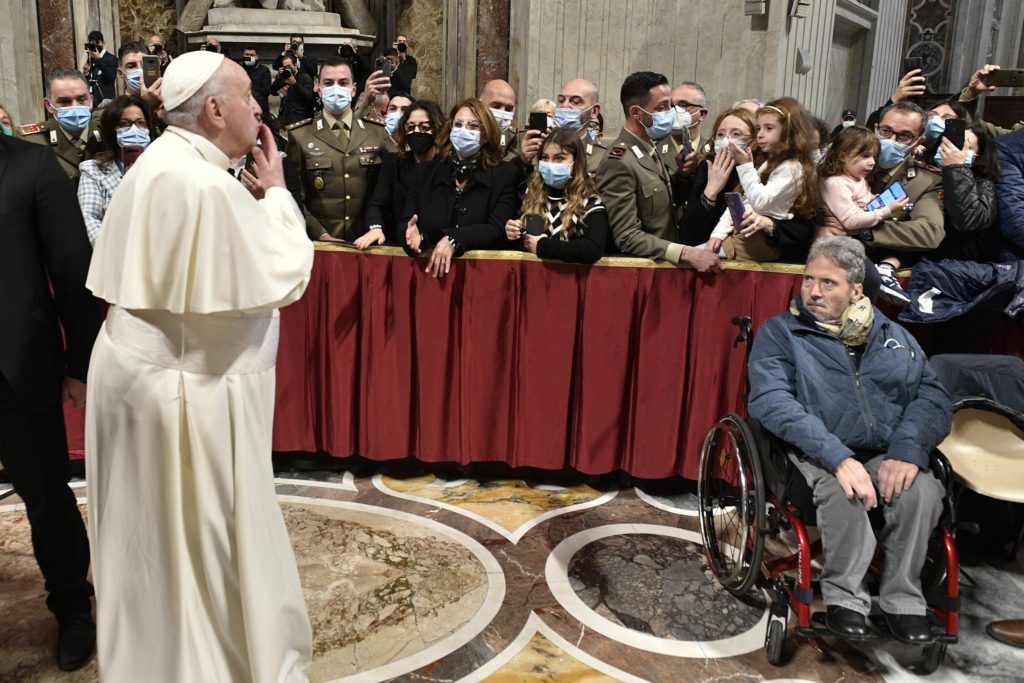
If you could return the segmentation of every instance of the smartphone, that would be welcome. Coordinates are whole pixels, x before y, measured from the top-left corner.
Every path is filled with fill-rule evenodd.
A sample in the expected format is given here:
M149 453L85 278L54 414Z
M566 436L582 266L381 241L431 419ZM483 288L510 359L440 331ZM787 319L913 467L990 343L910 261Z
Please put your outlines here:
M865 208L866 211L871 211L883 208L891 203L907 196L905 189L899 181L895 181L872 200Z
M155 55L143 55L142 59L143 77L143 81L147 88L151 87L156 80L160 78L160 58Z
M726 201L734 226L735 230L739 230L743 220L743 217L746 211L742 197L739 193L733 192L729 192L725 194Z
M377 70L383 72L383 76L390 79L392 74L392 66L390 60L384 57L377 59L376 64Z
M945 128L942 137L947 139L958 149L962 149L964 145L965 141L966 121L962 119L949 119L945 121Z
M525 215L523 221L524 228L527 234L535 236L539 236L545 233L545 224L544 219L540 214L530 213Z
M1024 86L1024 69L1004 69L1002 68L990 74L984 79L989 86L1018 88Z
M924 64L922 57L907 57L904 62L903 76L904 75L914 70L921 70L922 72L919 76L923 76L923 71Z
M547 133L546 132L548 128L548 115L544 112L532 112L529 114L528 125L528 129Z

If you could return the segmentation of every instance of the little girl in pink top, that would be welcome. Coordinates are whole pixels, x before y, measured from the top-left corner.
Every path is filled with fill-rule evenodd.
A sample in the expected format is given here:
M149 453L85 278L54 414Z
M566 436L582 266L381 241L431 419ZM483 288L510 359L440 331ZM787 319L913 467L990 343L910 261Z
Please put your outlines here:
M851 126L845 129L838 135L819 168L821 207L820 218L835 217L848 234L855 234L864 229L873 227L904 208L909 200L905 197L876 210L866 212L865 208L874 197L866 179L873 173L880 144L875 133L864 127Z

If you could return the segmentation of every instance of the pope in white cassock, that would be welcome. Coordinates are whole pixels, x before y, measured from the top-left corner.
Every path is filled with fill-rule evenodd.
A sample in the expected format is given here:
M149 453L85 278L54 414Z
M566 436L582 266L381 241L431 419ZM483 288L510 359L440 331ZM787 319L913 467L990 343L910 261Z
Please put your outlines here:
M279 322L278 308L299 299L308 283L314 252L305 232L302 214L285 188L281 159L251 94L249 78L239 65L213 52L192 52L173 60L162 79L167 131L149 147L120 184L107 211L92 260L87 286L112 305L94 348L88 379L86 444L90 531L97 602L99 669L104 680L135 683L165 681L196 683L306 681L304 670L311 658L311 631L293 555L272 481L271 444ZM231 160L252 151L265 198L257 201L226 171Z

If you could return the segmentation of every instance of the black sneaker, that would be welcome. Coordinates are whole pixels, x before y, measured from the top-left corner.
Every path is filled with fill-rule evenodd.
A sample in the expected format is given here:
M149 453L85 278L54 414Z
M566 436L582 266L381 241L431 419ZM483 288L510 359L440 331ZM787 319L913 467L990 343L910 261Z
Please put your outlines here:
M876 267L881 279L880 296L888 302L897 305L906 305L910 303L910 298L899 282L895 275L895 271L891 265L885 264Z
M57 665L60 670L67 672L73 671L81 668L91 659L95 650L96 638L96 627L89 612L78 612L59 619L59 630L57 646Z

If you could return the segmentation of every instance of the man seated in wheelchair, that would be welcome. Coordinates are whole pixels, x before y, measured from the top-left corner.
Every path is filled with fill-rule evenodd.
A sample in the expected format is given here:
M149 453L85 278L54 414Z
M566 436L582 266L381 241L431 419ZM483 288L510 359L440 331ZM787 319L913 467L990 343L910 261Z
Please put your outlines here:
M880 583L880 605L891 633L904 642L919 644L933 640L920 580L929 538L941 514L943 487L929 470L929 456L951 429L951 402L912 335L876 309L864 294L865 252L861 242L848 237L826 237L815 242L810 250L799 295L794 298L789 310L766 321L755 336L748 369L750 384L749 411L766 429L801 452L791 458L812 489L825 557L821 583L828 629L840 636L857 639L871 636L865 617L872 606L864 581L876 547L876 538L869 522L868 511L881 505L886 523L878 536L884 548L884 568Z

